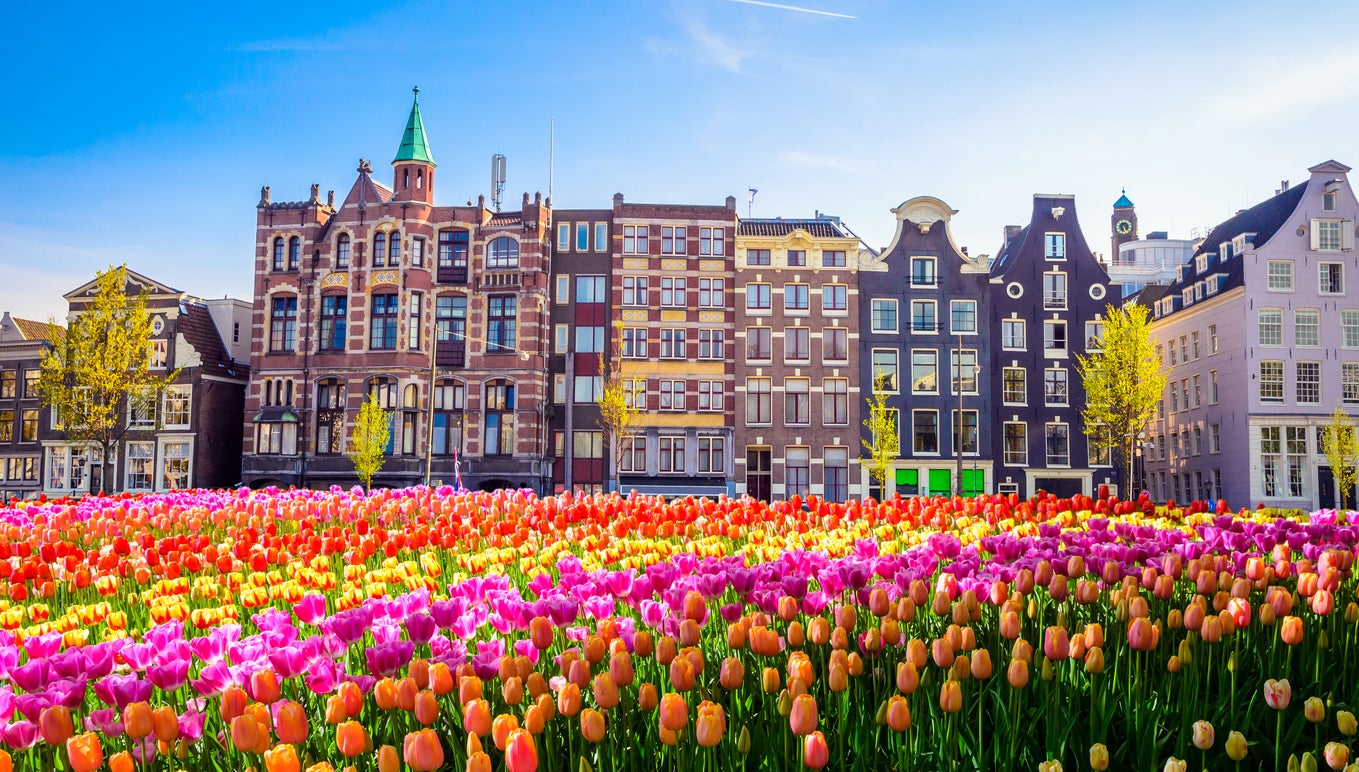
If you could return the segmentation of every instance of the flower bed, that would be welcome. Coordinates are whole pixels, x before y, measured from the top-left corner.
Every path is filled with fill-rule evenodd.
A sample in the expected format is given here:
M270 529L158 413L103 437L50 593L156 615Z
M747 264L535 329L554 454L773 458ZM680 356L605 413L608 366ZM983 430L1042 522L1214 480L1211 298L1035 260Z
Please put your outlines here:
M1353 565L1359 530L1334 513L1210 512L1202 502L1182 508L1115 500L917 499L847 504L566 496L540 500L524 493L417 488L399 491L202 491L26 505L0 512L0 719L1 769L217 770L406 769L610 771L616 769L899 769L1176 768L1178 758L1209 769L1282 767L1293 753L1344 768L1355 733L1355 638L1359 631Z

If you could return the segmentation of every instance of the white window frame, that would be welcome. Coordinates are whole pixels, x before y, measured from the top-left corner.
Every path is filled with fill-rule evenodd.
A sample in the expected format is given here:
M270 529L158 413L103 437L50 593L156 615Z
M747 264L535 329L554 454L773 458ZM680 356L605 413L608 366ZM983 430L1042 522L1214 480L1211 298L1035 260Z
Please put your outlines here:
M1023 319L1007 318L1001 320L1002 340L1002 350L1019 351L1026 351L1027 341L1027 321ZM1014 330L1019 331L1017 336L1011 335Z
M1336 261L1322 261L1318 263L1318 293L1324 295L1343 295L1345 282L1344 277L1344 263ZM1338 268L1339 288L1326 289L1327 280L1326 277L1327 273L1327 268Z
M177 384L168 386L162 396L161 409L162 429L188 429L192 420L192 386L188 384ZM183 410L177 413L182 417L183 421L173 420L178 416L171 409L171 399L182 399Z
M1267 290L1271 292L1294 292L1295 281L1294 260L1267 260Z
M157 437L155 482L157 491L166 491L174 489L167 484L167 466L172 462L179 461L181 457L169 455L169 445L183 445L188 453L182 458L184 465L182 474L186 488L192 486L194 470L194 437L190 435L176 435Z
M899 301L895 299L885 298L871 298L870 303L870 320L871 332L875 334L897 334L900 328ZM879 309L886 310L890 306L892 312L894 323L891 327L879 326Z
M1045 260L1052 261L1062 261L1066 259L1066 234L1063 232L1048 232L1044 234L1044 254Z

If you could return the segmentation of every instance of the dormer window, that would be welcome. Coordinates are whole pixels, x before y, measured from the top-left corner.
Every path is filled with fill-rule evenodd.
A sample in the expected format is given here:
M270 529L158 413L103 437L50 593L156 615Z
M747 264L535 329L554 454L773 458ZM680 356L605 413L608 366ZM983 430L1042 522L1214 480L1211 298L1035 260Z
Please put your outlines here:
M1221 242L1219 249L1219 254L1224 261L1230 259L1235 253L1231 242Z
M1232 249L1233 254L1241 254L1246 251L1248 242L1253 242L1253 238L1254 234L1246 234L1244 233L1239 235L1233 240Z
M1197 273L1202 273L1206 271L1208 267L1208 254L1202 254L1197 257L1195 263Z
M1045 259L1050 260L1065 260L1066 254L1066 234L1062 233L1047 233L1044 240L1045 246Z

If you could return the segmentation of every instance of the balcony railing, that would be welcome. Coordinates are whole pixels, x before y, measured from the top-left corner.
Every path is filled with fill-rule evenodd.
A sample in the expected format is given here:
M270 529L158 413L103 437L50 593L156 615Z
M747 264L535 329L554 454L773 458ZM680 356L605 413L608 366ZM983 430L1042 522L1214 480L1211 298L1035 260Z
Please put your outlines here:
M492 290L519 289L523 283L523 273L514 269L513 271L495 271L482 273L479 277L478 288L482 290Z
M1063 292L1059 293L1052 292L1044 293L1044 310L1063 310L1067 308L1067 293Z

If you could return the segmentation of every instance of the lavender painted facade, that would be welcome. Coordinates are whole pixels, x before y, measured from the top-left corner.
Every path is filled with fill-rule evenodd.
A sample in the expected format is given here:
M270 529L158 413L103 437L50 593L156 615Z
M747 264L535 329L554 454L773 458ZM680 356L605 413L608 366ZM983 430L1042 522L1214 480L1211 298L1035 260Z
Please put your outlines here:
M1170 374L1162 406L1148 430L1144 447L1147 486L1157 498L1224 498L1234 506L1276 506L1310 508L1334 505L1335 491L1321 444L1322 431L1336 407L1359 414L1359 301L1347 293L1348 283L1359 277L1354 245L1359 206L1346 175L1351 168L1330 160L1311 168L1306 184L1286 190L1216 226L1157 299L1143 298L1153 309L1152 333Z

